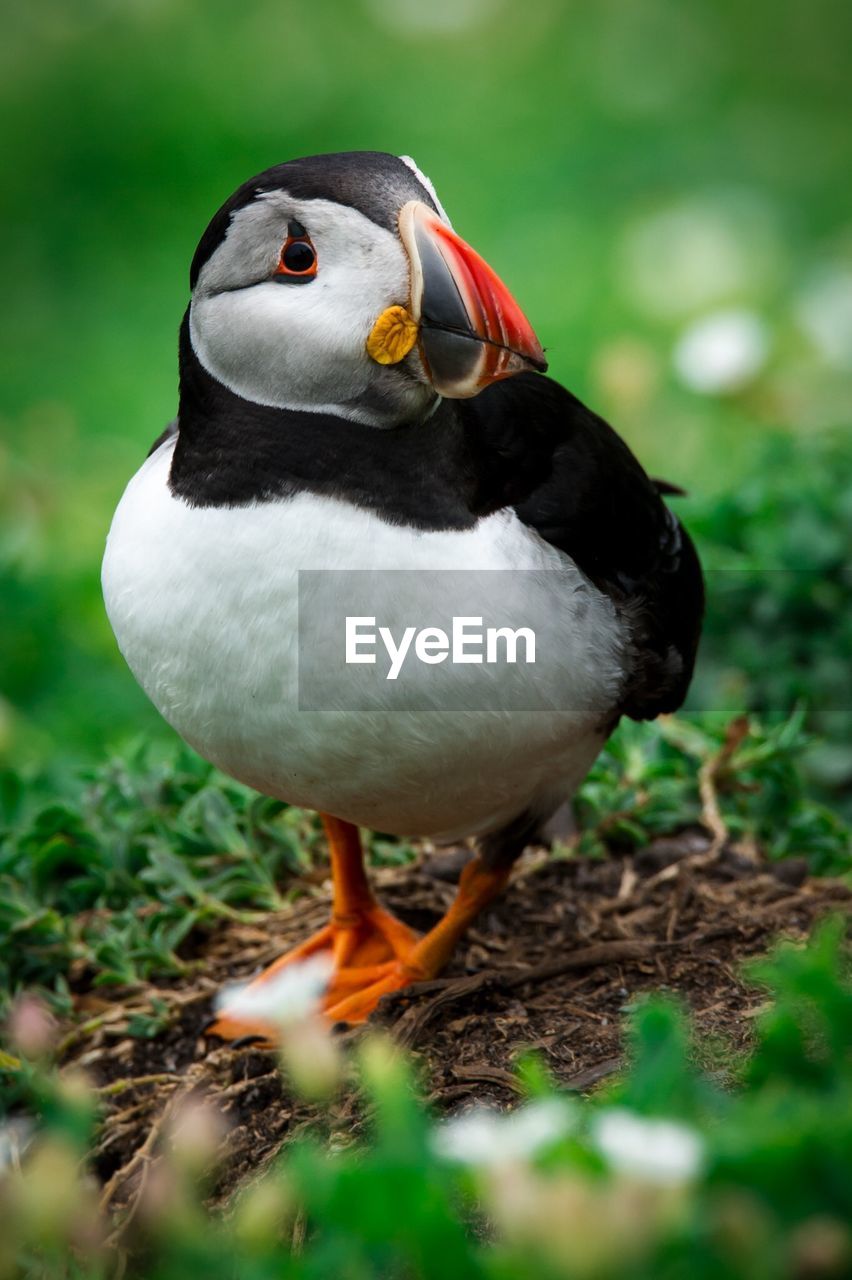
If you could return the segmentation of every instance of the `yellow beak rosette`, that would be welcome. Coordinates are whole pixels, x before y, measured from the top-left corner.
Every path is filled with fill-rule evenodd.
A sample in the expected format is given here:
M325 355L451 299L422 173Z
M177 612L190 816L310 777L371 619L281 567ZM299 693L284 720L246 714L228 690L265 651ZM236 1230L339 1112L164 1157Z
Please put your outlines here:
M385 365L398 363L409 353L417 340L418 326L407 310L402 305L394 305L380 314L367 340L366 347L368 354L377 363Z

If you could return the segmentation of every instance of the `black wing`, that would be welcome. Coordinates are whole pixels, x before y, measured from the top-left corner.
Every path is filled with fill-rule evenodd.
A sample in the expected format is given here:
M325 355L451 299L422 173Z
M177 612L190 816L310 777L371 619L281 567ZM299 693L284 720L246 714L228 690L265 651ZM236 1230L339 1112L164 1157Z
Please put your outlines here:
M704 596L700 562L687 532L659 496L663 483L652 481L623 441L610 426L557 383L531 373L499 382L468 403L482 443L498 462L491 465L490 487L501 485L521 520L554 546L565 552L600 590L610 596L627 622L631 641L623 698L617 710L639 720L653 717L681 706L692 677L703 612Z

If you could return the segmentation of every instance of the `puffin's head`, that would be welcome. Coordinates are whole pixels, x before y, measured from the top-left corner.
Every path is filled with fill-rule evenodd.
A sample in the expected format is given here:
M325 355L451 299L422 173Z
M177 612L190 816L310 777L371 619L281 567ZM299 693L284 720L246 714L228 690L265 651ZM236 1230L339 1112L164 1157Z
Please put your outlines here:
M355 152L297 159L269 169L241 186L215 215L201 239L191 266L190 338L196 355L207 371L239 396L264 405L335 412L378 426L416 420L430 412L438 396L469 397L494 381L524 369L546 369L542 348L516 302L494 272L453 230L429 182L409 159L373 152Z

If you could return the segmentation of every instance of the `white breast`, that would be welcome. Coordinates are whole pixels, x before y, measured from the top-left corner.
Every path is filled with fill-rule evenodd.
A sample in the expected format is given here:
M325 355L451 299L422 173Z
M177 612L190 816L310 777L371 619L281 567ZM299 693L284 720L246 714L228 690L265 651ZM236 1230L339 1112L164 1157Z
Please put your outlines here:
M339 500L311 495L235 508L193 508L171 494L167 482L174 440L167 441L150 457L129 484L114 517L102 568L106 608L120 647L135 676L168 722L198 751L228 773L267 794L384 831L446 838L492 830L529 807L545 816L573 792L603 743L602 724L617 699L620 676L621 629L610 601L590 586L562 555L522 525L512 513L500 512L464 531L422 532L396 526ZM552 575L544 573L530 600L531 614L559 613L570 688L553 689L553 706L571 710L511 711L500 703L501 681L496 673L488 711L451 711L444 708L404 713L392 704L365 712L300 710L297 703L298 571L308 569L565 569L568 563L573 585L553 600ZM399 627L412 616L413 600L397 599ZM542 678L530 667L529 680Z

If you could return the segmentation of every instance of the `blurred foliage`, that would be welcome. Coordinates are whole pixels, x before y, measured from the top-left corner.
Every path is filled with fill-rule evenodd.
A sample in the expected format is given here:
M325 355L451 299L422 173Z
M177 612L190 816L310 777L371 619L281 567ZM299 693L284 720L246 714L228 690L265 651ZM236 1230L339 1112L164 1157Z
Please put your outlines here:
M73 961L88 967L96 984L134 983L154 972L164 975L182 972L179 946L196 924L251 910L258 912L279 909L285 901L276 885L309 865L310 819L301 812L264 798L219 775L185 748L168 767L153 765L142 748L132 759L108 764L66 798L35 804L31 790L11 771L4 778L6 832L0 843L0 988L60 984Z
M180 974L188 965L180 950L193 929L225 917L252 920L285 906L312 868L315 851L324 841L316 816L260 795L216 771L187 748L180 747L166 760L156 760L147 744L63 785L54 776L24 777L10 769L0 774L0 1012L7 1005L10 994L22 986L45 988L59 1007L65 1006L66 976L72 964L96 986L142 982L146 977ZM373 864L392 864L413 856L409 844L370 834L368 848Z
M802 707L787 720L767 728L752 717L741 739L730 749L730 727L725 718L713 715L693 719L666 717L653 726L624 721L598 757L574 802L580 825L579 852L600 856L610 847L639 848L652 838L701 822L703 813L699 774L710 767L720 813L731 838L755 842L773 859L794 855L807 858L812 872L839 874L852 870L852 829L834 811L808 795L801 763L812 739L804 732Z
M323 841L316 816L259 795L217 772L184 747L161 761L146 747L62 785L49 775L39 780L7 770L0 778L0 1008L22 987L41 987L58 1008L68 1008L66 978L70 967L94 985L131 984L184 971L189 934L223 917L253 919L280 908L296 891L303 891ZM766 732L755 720L732 753L727 749L725 722L694 723L668 718L657 725L626 723L610 741L578 794L579 852L593 855L642 845L653 837L701 822L698 770L713 764L721 815L734 839L757 841L774 858L793 854L807 858L813 871L839 873L852 870L852 832L837 816L805 795L798 760L807 741L798 715ZM414 856L408 844L370 833L368 849L372 865L400 863Z
M176 1105L123 1219L108 1220L84 1165L96 1128L96 1098L85 1082L55 1073L43 1041L0 1068L4 1091L30 1112L28 1133L21 1115L13 1137L21 1162L0 1173L0 1268L10 1280L112 1276L182 1280L186 1276L367 1280L444 1277L468 1280L624 1280L673 1280L688 1275L703 1280L845 1278L852 1264L852 990L840 923L825 925L807 947L782 946L754 972L769 1000L735 1091L725 1094L696 1066L687 1025L676 1004L655 998L638 1005L629 1021L630 1061L620 1081L592 1099L559 1094L532 1058L519 1063L518 1079L528 1099L509 1116L484 1113L435 1124L420 1102L401 1052L379 1039L362 1042L356 1064L371 1132L357 1145L335 1126L333 1103L314 1135L301 1136L220 1215L204 1207L225 1131L212 1112L196 1110L183 1125Z
M806 758L806 772L825 794L843 802L852 813L852 454L848 440L839 435L826 435L805 446L777 435L769 439L755 469L736 488L710 502L696 503L688 522L699 543L707 575L708 609L700 659L688 706L757 711L763 715L778 715L799 701L807 708L807 726L816 737Z
M822 571L825 538L836 540L848 525L830 523L842 476L825 467L823 488L796 489L823 430L852 423L852 257L849 48L852 10L843 0L758 0L746 7L729 0L605 0L594 6L530 0L520 15L506 0L321 0L308 7L285 0L125 0L42 0L4 8L0 69L0 135L6 160L0 202L0 258L6 303L0 315L0 752L15 759L96 758L137 731L166 742L171 737L124 668L103 615L97 576L104 536L120 491L175 408L177 326L187 298L187 269L196 241L216 206L248 175L289 156L365 146L412 154L434 181L457 226L503 274L536 324L556 376L616 423L650 470L685 486L706 541L746 549L774 568L792 539L797 569ZM721 654L727 615L720 608L701 696L787 715L804 679L765 672L755 693L746 688L755 662L745 628L738 629L733 656ZM696 382L681 349L697 323L732 311L747 317L759 340L733 351L734 368ZM766 433L777 427L789 435L784 516L773 523L773 493L768 477L754 535L743 531L754 513L745 495L760 479ZM821 778L848 779L848 746L839 747L826 637L814 697L830 696L818 722L834 743L818 765ZM773 608L794 626L802 612L785 586ZM815 546L806 527L815 519L822 530Z

